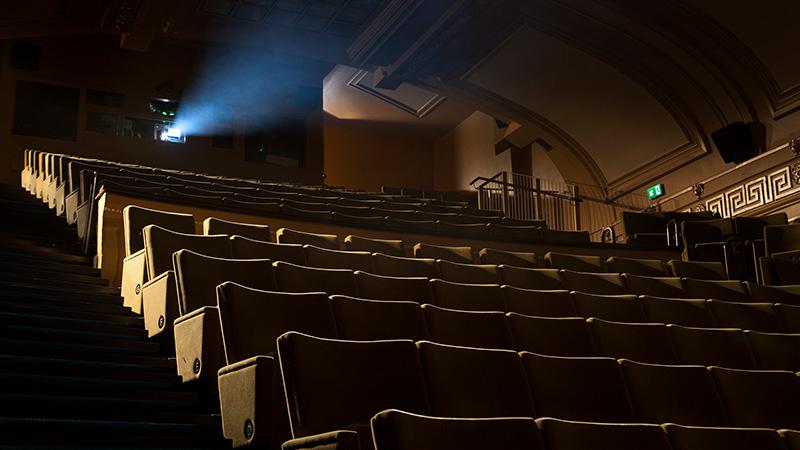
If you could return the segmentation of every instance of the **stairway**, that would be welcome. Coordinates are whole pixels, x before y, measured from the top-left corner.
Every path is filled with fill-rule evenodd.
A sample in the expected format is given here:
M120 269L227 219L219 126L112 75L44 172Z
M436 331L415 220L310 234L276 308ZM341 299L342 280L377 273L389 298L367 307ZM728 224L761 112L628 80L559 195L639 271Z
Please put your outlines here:
M221 449L231 447L222 437L220 416L206 412L199 395L182 385L176 373L175 360L164 356L158 343L148 341L141 318L124 307L118 289L110 287L92 266L92 258L82 255L76 232L44 204L20 188L0 184L0 449L61 449L65 448L120 449Z

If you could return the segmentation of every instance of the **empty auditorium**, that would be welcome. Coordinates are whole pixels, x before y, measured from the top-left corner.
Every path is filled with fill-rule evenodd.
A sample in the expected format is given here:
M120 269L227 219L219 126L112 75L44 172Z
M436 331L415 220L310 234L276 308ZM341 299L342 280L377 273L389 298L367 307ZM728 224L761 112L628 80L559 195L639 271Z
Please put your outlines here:
M0 450L800 450L800 42L796 35L800 1L688 0L7 0L0 10Z

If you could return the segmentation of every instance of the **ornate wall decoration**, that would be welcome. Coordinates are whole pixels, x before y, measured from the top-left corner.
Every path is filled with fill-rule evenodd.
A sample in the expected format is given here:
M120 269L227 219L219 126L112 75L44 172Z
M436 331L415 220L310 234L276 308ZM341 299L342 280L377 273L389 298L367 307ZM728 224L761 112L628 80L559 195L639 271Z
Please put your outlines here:
M709 211L717 212L723 217L733 217L800 191L800 163L796 163L790 166L785 166L777 170L757 178L749 180L722 193L715 195L696 205L691 209L697 211L701 207Z
M704 184L702 183L695 183L692 187L692 191L697 198L699 199L702 195L704 191Z
M791 167L791 174L792 182L796 184L800 184L800 161L793 163Z

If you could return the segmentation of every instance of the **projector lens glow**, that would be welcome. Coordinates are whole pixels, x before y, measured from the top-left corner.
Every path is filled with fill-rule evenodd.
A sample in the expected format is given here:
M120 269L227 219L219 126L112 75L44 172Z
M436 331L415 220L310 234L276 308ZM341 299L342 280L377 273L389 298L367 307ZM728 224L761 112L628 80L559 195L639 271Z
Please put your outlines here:
M155 139L157 140L174 143L186 143L186 137L183 133L181 128L170 126L173 124L167 123L162 124L157 124L155 127Z

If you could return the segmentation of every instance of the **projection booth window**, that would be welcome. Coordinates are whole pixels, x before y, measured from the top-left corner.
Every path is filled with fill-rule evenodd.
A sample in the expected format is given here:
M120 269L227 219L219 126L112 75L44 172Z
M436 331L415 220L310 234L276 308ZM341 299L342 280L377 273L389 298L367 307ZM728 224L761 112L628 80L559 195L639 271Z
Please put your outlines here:
M13 126L13 134L74 141L77 140L78 114L79 109L80 91L76 88L19 80L16 84L16 90Z

